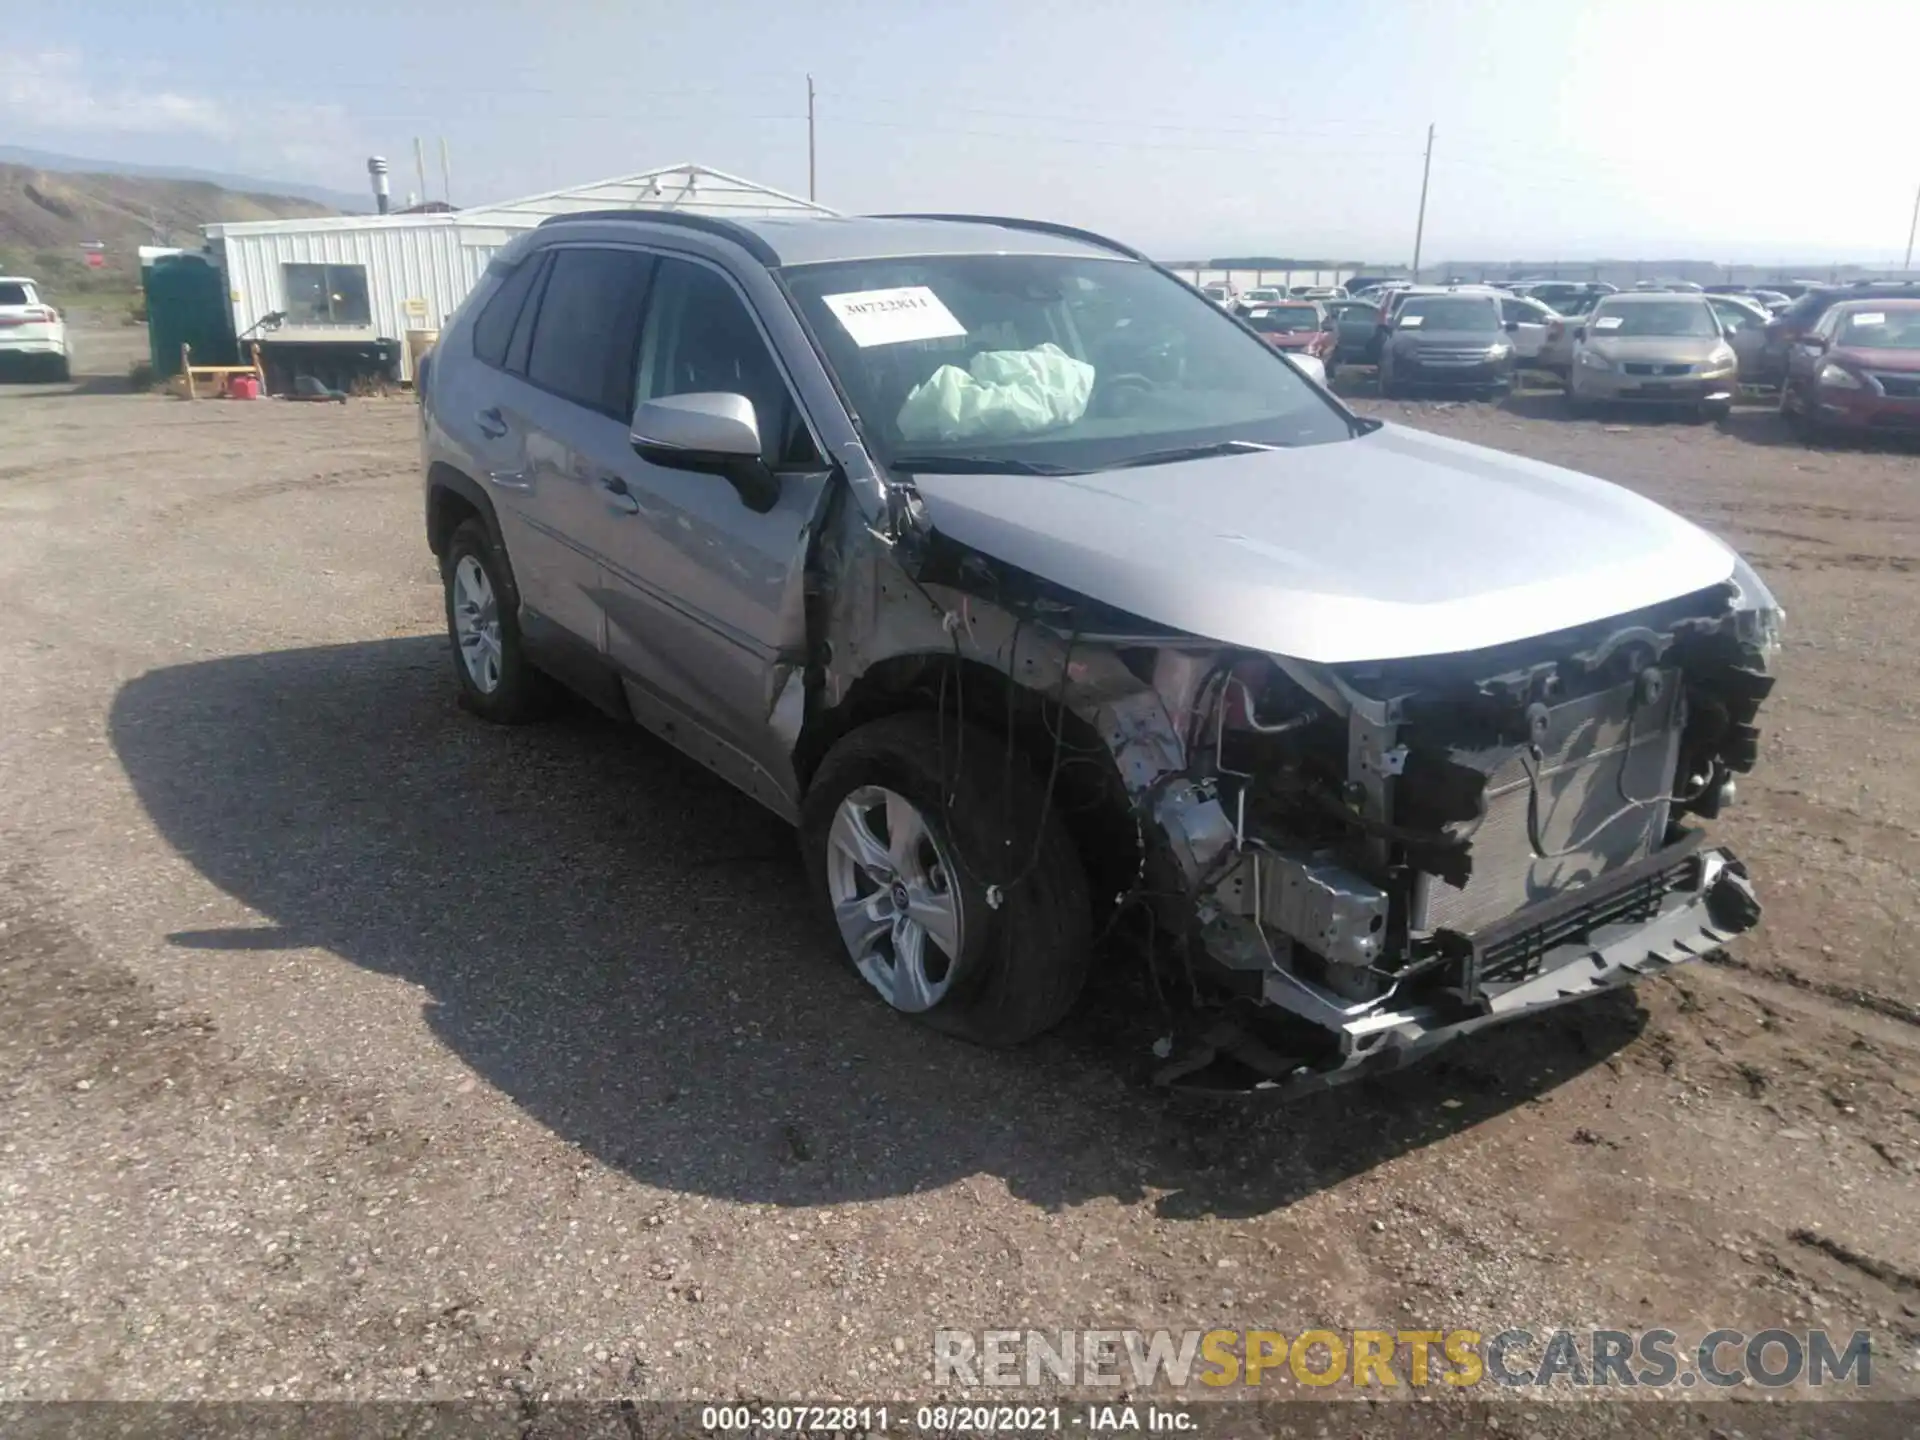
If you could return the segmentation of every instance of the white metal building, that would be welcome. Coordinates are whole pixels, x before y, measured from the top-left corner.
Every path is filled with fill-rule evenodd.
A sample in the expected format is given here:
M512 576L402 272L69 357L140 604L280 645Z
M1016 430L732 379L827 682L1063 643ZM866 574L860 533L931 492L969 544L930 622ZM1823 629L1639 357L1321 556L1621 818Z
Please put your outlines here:
M438 331L481 277L490 256L517 234L555 215L616 208L670 210L717 216L757 217L838 211L690 162L459 212L350 216L220 224L204 226L209 248L226 274L235 335L284 343L357 343L385 339L400 342L401 378L412 379L407 331ZM269 331L261 323L274 313L286 318Z

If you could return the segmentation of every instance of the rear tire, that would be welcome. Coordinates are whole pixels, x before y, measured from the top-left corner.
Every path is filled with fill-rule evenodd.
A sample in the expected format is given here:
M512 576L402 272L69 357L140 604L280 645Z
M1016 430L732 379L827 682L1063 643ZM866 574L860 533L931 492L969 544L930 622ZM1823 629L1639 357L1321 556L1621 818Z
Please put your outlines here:
M1009 768L1006 739L973 725L916 712L876 720L842 738L824 758L803 800L800 835L812 887L854 967L889 1004L946 1033L988 1046L1014 1046L1058 1024L1078 1000L1092 961L1092 914L1085 871L1056 807L1047 803L1044 782L1017 752ZM917 985L898 983L894 973L902 962L887 920L902 913L886 891L916 900L934 870L940 875L934 898L952 901L957 955L934 949L946 964L922 973ZM894 855L895 815L901 837L920 832L919 860ZM857 849L878 861L870 868L851 859ZM876 839L898 865L860 842ZM856 941L862 931L874 938L857 954ZM833 913L839 897L848 927ZM924 936L909 954L931 943Z
M441 566L451 657L464 709L497 724L525 724L550 714L558 697L557 685L527 659L518 622L518 597L510 567L482 521L476 518L461 522L449 539Z
M56 382L63 383L69 382L72 378L71 359L70 355L62 354L53 358L51 369L53 378Z

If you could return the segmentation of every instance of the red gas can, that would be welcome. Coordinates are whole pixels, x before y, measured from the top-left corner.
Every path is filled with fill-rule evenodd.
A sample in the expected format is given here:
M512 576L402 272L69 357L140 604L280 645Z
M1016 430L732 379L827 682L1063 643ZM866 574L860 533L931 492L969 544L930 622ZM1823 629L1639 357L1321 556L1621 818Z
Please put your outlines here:
M227 398L235 400L254 400L259 398L260 388L258 378L252 375L237 374L229 377L227 384Z

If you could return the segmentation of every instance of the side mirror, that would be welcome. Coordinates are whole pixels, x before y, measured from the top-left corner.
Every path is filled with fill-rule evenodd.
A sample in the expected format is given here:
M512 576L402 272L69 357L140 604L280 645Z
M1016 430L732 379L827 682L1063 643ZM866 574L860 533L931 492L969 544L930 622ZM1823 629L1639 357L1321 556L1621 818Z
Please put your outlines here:
M1829 349L1829 341L1823 337L1815 336L1807 336L1801 338L1798 343L1815 353L1822 353Z
M761 458L761 442L754 405L746 396L727 392L697 392L642 402L635 411L629 441L641 459L663 467L721 475L729 481L749 508L762 513L772 508L779 494L778 479Z
M1517 320L1505 321L1504 329L1509 333L1518 333L1521 327L1521 322Z
M1576 340L1583 340L1587 338L1587 329L1584 325L1574 329L1573 335Z

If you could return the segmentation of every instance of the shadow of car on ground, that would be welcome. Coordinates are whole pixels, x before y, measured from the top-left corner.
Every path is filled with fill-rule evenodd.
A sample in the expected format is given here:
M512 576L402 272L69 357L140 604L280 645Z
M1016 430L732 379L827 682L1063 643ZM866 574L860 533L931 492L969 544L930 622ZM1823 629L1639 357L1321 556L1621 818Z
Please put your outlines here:
M1164 1216L1266 1212L1529 1100L1630 1042L1646 1017L1624 990L1476 1036L1422 1066L1278 1107L1170 1095L1138 1080L1157 1026L1143 979L1118 961L1061 1030L1019 1051L986 1051L934 1034L888 1011L851 970L807 893L791 830L753 803L649 735L580 710L537 728L486 726L456 709L446 643L435 636L246 655L158 669L125 684L111 706L111 742L161 835L212 882L267 918L264 926L171 935L214 967L244 965L252 953L313 947L424 987L431 1030L475 1072L560 1136L653 1186L748 1201L806 1205L920 1192L978 1172L1002 1177L1014 1194L1049 1208L1105 1196L1136 1202L1152 1191Z

